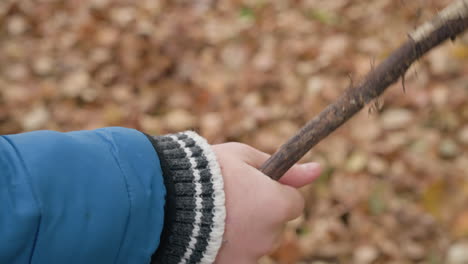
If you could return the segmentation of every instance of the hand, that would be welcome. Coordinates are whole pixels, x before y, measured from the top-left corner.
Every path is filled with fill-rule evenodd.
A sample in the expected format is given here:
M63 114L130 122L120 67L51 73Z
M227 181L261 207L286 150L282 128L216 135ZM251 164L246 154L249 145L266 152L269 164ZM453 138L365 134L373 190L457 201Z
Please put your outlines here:
M287 221L294 219L301 215L304 207L304 200L297 188L309 183L319 176L321 169L317 163L309 163L301 165L296 165L292 168L277 182L269 178L257 169L268 159L269 155L244 144L236 143L227 143L212 146L222 170L226 200L226 223L223 243L216 259L216 264L255 264L259 258L273 250L281 233L282 228Z

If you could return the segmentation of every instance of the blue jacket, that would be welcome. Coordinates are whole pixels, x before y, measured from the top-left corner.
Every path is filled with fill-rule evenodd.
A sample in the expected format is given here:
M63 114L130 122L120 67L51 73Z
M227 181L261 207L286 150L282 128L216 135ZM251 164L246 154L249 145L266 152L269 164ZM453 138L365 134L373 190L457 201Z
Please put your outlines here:
M48 263L149 263L150 257L158 246L163 226L165 197L166 191L163 180L159 158L147 137L142 133L135 130L122 128L106 128L96 130L65 133L42 131L0 137L0 264L32 263L37 264Z

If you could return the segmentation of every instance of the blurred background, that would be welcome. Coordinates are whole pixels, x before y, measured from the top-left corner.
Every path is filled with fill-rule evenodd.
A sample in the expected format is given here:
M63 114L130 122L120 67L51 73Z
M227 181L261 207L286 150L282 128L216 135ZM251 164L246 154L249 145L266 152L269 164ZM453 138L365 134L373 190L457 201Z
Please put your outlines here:
M0 133L5 134L44 129L64 131L90 129L106 126L126 126L157 135L194 128L212 143L239 141L271 153L298 129L351 85L360 81L368 71L407 38L407 33L452 1L445 0L195 0L126 0L0 0ZM393 86L381 97L313 149L303 160L314 160L323 163L324 173L316 183L302 189L307 201L306 209L302 217L288 224L285 229L281 246L260 263L311 263L315 264L348 263L365 264L392 263L457 264L468 263L468 38L467 34L453 42L447 42L416 63L406 75L406 89L399 83Z

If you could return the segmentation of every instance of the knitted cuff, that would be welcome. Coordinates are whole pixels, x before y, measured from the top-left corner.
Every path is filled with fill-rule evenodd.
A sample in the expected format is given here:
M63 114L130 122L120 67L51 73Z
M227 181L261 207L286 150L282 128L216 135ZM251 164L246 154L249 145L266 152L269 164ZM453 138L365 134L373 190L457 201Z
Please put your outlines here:
M167 191L166 198L164 226L159 247L152 258L151 264L193 264L198 263L209 264L214 263L217 253L221 245L224 231L225 211L225 201L222 175L214 153L206 140L194 132L188 131L182 133L153 137L149 138L158 154L163 172L164 181Z

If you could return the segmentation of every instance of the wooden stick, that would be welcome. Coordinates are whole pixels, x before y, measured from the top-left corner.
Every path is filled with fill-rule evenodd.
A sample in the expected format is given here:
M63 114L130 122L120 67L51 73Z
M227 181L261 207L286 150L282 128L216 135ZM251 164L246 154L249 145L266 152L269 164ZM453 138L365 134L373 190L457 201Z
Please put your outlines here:
M448 39L453 39L468 28L468 0L457 0L436 15L433 20L422 25L409 35L409 39L393 52L379 65L375 69L368 73L364 81L355 87L348 88L335 102L328 106L317 116L311 120L273 154L262 166L260 170L273 179L277 180L315 145L348 120L368 103L384 92L384 90L405 74L411 64L430 50Z

